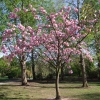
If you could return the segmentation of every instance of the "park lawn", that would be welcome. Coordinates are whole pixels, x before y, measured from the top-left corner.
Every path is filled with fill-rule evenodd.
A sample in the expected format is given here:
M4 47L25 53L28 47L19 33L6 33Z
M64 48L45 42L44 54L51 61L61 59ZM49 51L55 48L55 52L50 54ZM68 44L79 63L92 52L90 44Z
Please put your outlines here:
M22 86L21 87L20 82L15 81L17 82L7 82L7 84L0 85L0 100L53 100L55 97L55 84L53 83L45 83L41 82L43 83L35 82L29 82L30 85L28 86ZM87 88L81 88L81 85L83 85L79 82L63 82L65 83L60 83L60 92L63 99L64 100L100 100L100 83L98 82L89 82L89 87ZM67 99L68 98L70 99Z
M9 80L7 76L3 77L0 77L0 83L1 81L5 81Z

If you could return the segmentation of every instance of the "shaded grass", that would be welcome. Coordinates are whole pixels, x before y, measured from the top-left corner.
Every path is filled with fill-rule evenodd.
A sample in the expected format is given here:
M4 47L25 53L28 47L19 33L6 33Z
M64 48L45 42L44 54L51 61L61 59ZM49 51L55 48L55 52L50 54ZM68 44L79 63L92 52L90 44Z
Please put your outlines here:
M7 84L3 85L0 85L0 100L53 100L51 99L55 98L55 84L53 83L43 83L33 82L29 82L30 86L23 86L19 85L22 83L18 82L8 82L8 86ZM79 82L63 82L65 83L60 83L60 92L62 97L65 98L70 98L70 100L100 100L100 83L98 82L91 82L90 81L89 86L88 88L84 88L80 87L83 85ZM63 99L66 100L68 99Z
M0 83L1 81L5 81L9 80L7 76L3 77L0 77Z

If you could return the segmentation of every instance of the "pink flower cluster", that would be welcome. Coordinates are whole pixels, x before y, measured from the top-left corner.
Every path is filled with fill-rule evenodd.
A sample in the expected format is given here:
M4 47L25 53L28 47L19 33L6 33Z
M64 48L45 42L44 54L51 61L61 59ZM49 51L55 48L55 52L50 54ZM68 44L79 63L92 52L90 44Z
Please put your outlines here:
M47 11L42 7L40 7L40 11L44 14L47 14Z
M85 47L82 45L86 44L84 42L78 43L80 40L86 36L86 34L83 35L77 32L82 28L77 25L78 21L74 19L69 19L69 13L71 8L69 6L68 8L64 8L57 13L53 14L53 13L47 16L47 20L49 20L49 23L45 26L46 28L47 29L42 31L44 31L43 34L40 39L41 39L40 45L41 43L45 49L45 54L44 52L45 57L47 57L46 61L50 61L50 60L54 61L54 64L57 64L57 62L63 61L67 63L70 63L72 60L71 56L76 55L80 55L81 53L80 48L82 48L86 49L86 45ZM62 22L57 21L57 19L59 16L62 20ZM46 30L48 29L50 29L49 34L46 33ZM89 59L91 60L90 58L90 54L86 54ZM70 69L69 73L73 73L72 69L71 71ZM79 10L75 9L76 12L79 12L77 11ZM46 27L49 26L51 27ZM65 10L66 9L68 10Z
M19 18L16 13L12 12L10 12L9 18L12 19L14 19Z
M73 74L73 70L69 70L69 74Z
M8 29L6 29L3 34L3 38L2 41L3 39L2 43L5 45L2 45L1 50L2 48L2 52L6 54L10 60L11 62L12 60L15 56L22 55L24 53L32 52L30 51L32 50L34 46L38 46L39 45L38 40L38 35L37 37L35 33L34 35L34 31L31 26L26 26L28 27L23 26L21 23L17 25L14 25L9 23L8 25L12 28ZM10 44L11 42L11 46ZM19 33L16 33L17 32Z
M74 19L70 19L69 17L71 8L69 7L67 8L63 7L59 12L50 14L47 14L46 10L42 7L40 7L40 12L41 12L45 15L47 19L44 19L49 22L45 25L39 25L35 31L31 26L25 26L20 23L21 24L14 25L9 23L10 28L5 30L3 34L3 43L7 44L8 42L9 44L9 45L2 46L2 51L5 53L10 52L11 56L10 54L11 58L12 58L17 55L20 55L24 53L31 52L32 48L36 46L42 46L43 50L43 55L45 55L46 61L48 61L52 60L52 61L56 67L58 63L64 61L62 62L70 63L72 60L72 56L75 55L79 55L81 52L80 48L85 50L84 46L81 46L86 43L78 43L81 39L85 37L87 35L81 35L81 34L77 32L82 28L77 25L78 21ZM40 17L36 12L37 10L30 5L29 4L29 9L24 9L27 14L29 10L31 11L33 15L35 20L39 20L40 18ZM18 18L17 13L11 12L10 14L10 18ZM84 52L89 59L91 60L90 54L85 52ZM19 12L21 10L19 9L15 9L15 12ZM70 69L69 73L73 73L72 69L71 71ZM60 22L58 19L59 17L61 20ZM77 9L75 9L75 12L77 12ZM11 42L11 46L9 47L10 44ZM60 64L59 65L60 67Z
M14 12L20 12L22 10L20 8L16 8L15 7Z

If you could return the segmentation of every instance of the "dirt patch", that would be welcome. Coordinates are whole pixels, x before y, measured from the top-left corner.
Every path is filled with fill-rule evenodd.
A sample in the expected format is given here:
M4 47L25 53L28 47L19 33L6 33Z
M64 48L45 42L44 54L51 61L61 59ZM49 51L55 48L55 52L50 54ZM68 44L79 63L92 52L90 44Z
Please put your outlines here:
M21 81L19 80L6 80L8 81L4 81L0 82L0 85L21 85Z
M8 83L1 83L0 81L0 85L6 84Z
M62 100L76 100L78 98L72 98L65 97L65 98L60 99ZM56 100L54 99L46 99L49 100Z

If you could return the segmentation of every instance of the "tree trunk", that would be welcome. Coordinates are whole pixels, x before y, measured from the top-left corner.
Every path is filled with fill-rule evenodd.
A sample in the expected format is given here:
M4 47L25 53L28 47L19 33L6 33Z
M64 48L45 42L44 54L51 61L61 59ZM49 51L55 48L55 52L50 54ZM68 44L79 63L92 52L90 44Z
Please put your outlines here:
M26 61L22 60L20 63L21 67L21 71L22 83L23 87L25 85L27 85L27 81L26 74Z
M80 58L80 63L82 70L82 79L83 83L82 87L88 87L87 80L86 71L85 66L85 62L83 57L83 53L81 53Z
M61 100L61 98L59 90L59 69L58 71L56 67L56 80L55 84L56 90L56 96L55 100Z
M33 80L36 80L35 70L34 57L34 53L32 49L32 55L31 59L32 63L32 72Z
M100 81L100 57L96 57L98 58L98 77Z

